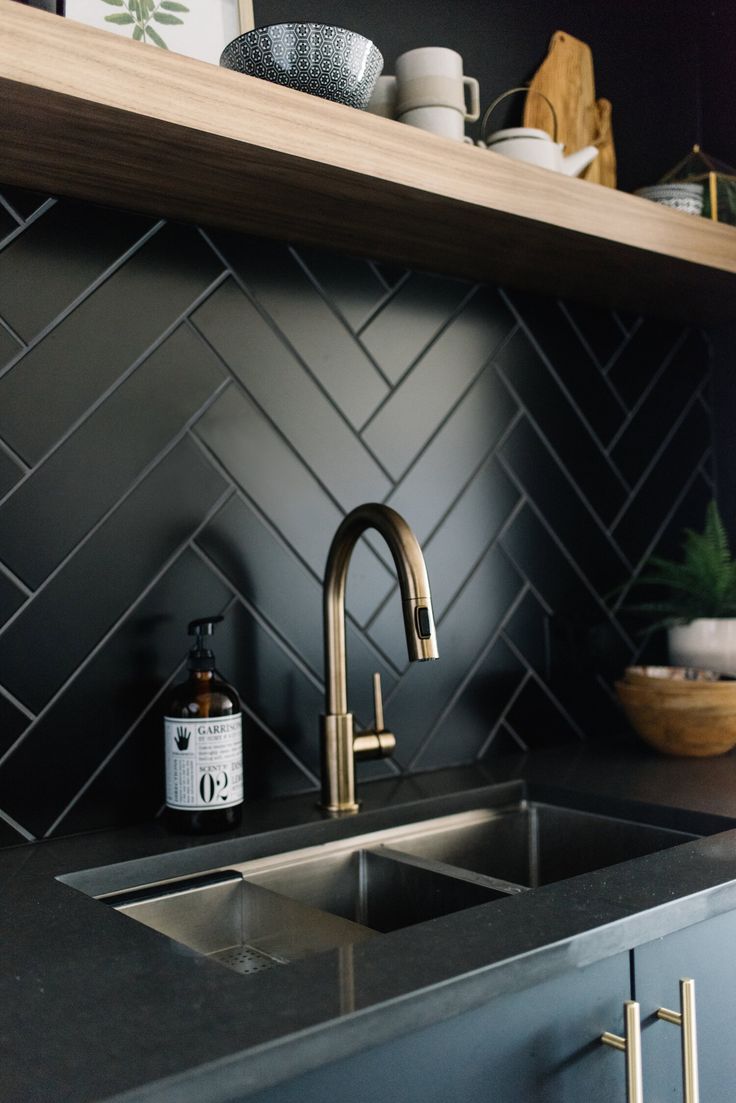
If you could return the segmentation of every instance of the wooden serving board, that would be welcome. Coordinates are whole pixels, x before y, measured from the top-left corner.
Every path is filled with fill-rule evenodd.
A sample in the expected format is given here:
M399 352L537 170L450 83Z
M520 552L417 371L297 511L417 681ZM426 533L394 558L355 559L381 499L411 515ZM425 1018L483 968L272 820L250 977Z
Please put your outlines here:
M582 174L581 178L616 188L616 163L611 124L611 103L606 99L596 100L592 54L587 44L562 31L557 31L552 37L547 56L532 80L524 107L523 125L552 132L552 119L549 107L541 97L532 93L540 92L551 101L557 114L558 138L565 145L565 153L574 152L592 143L599 147L599 155Z

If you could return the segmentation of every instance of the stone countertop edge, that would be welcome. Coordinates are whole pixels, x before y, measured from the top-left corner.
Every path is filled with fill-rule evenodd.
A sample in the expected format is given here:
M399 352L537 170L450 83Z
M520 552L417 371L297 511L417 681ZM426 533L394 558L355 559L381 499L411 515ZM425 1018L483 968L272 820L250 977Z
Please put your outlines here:
M355 819L324 821L314 809L314 794L248 809L240 834L212 841L174 838L157 825L15 847L0 853L0 880L5 886L6 964L12 960L12 928L35 902L40 908L39 930L17 934L19 962L28 946L37 950L35 977L54 976L43 920L44 908L74 958L96 933L100 904L69 887L104 875L109 864L125 879L155 862L172 876L233 861L235 850L255 855L276 839L287 840L287 847L369 831L396 807L414 820L443 813L453 801L470 807L490 785L523 782L535 798L710 834L702 839L502 901L504 923L496 901L355 946L356 972L365 982L353 1009L336 1010L283 1029L273 1007L270 1035L249 1045L193 1058L184 1039L172 1038L167 1069L136 1086L126 1067L136 1056L130 1047L100 1081L62 1096L72 1103L227 1103L382 1042L477 1007L503 992L519 990L736 907L736 756L702 761L665 759L626 745L611 751L563 749L495 760L491 763L362 786L367 810ZM135 953L136 941L162 981L176 967L180 990L187 992L187 967L196 955L175 962L169 941L153 932L102 922L99 937L119 942L122 955ZM330 955L319 955L281 971L249 978L263 995L272 987L299 1003L323 982L319 971ZM0 1012L0 1030L8 1048L29 1057L28 1025L38 993L21 986ZM224 1014L237 1007L238 986L248 982L207 961L207 982L221 980ZM36 1086L46 1074L58 1076L59 1057L48 1042L46 1051L34 1045ZM167 991L156 991L144 1007L151 1020L159 1013L172 1014ZM12 1066L0 1079L13 1102L62 1098L53 1094L13 1095ZM110 1025L143 1008L111 1005L104 1013ZM69 1068L78 1071L92 1056L80 1050L63 1056ZM68 998L70 1016L85 982L82 975ZM53 992L57 1007L65 1007L66 992ZM109 919L130 921L112 912Z

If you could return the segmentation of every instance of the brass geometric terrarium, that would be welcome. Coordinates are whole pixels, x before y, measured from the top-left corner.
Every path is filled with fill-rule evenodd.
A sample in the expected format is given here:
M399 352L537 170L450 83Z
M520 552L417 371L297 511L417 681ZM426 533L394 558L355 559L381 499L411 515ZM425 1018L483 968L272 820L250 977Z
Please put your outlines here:
M659 181L660 184L675 183L702 183L704 196L703 215L715 221L736 225L736 169L704 153L696 143L690 153L683 159Z

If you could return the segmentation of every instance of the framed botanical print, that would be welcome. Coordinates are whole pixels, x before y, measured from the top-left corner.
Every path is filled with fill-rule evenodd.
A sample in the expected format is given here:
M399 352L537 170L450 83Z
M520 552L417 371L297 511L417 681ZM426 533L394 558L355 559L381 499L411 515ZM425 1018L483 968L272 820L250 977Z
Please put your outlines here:
M240 34L253 28L253 0L65 0L62 13L68 18L170 51L216 64L225 45Z

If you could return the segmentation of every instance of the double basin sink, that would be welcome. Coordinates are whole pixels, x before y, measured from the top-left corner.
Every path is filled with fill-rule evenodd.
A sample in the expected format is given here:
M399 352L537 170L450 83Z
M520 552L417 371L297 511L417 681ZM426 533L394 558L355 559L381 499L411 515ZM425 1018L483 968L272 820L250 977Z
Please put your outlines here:
M185 879L147 885L101 897L118 911L239 973L249 973L298 960L315 953L351 945L467 908L494 902L500 904L511 896L695 839L695 835L523 799L499 808L483 807L238 863Z

